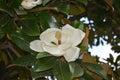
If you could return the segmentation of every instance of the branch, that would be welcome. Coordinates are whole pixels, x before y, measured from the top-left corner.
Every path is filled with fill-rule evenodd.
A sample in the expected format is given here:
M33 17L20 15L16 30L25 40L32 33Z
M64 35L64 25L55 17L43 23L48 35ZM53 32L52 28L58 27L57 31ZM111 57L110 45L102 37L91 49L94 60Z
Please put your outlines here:
M0 49L10 49L17 57L21 57L21 55L15 50L13 46L9 41L4 41L6 42L0 43Z
M57 8L53 7L41 7L39 8L31 9L30 12L37 12L45 10L50 10L57 11Z
M8 47L13 53L14 51L14 53L17 57L21 57L21 55L14 49L12 44L9 42L8 43Z

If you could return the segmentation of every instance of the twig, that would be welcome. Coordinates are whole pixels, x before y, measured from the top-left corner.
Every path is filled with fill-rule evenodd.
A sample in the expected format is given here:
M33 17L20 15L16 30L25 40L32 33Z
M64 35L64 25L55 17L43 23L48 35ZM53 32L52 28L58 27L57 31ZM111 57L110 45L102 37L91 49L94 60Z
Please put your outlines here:
M31 9L30 12L37 12L45 10L50 10L57 11L57 8L53 7L41 7L39 8Z
M17 57L21 57L21 55L14 49L12 44L9 42L8 43L8 47L13 53L14 51L14 53Z
M0 43L0 49L10 49L17 57L21 57L21 55L15 50L13 46L9 41L5 41L4 43Z

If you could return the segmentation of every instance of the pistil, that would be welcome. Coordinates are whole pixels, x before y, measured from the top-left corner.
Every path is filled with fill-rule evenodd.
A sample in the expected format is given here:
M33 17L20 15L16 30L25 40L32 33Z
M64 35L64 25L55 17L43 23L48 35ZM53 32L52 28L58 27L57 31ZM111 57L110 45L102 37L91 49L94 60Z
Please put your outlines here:
M58 40L58 45L61 45L61 40Z

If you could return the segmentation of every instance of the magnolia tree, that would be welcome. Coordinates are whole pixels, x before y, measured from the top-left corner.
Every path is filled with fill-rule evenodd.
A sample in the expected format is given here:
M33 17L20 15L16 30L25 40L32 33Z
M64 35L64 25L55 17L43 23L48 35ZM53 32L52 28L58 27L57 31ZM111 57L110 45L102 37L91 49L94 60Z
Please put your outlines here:
M93 32L97 31L93 26L97 24L93 24L94 18L95 14L93 17L91 16L90 12L95 9L94 5L97 4L96 0L0 0L0 77L1 75L0 80L119 80L120 76L119 72L120 70L118 66L118 62L120 59L120 55L116 60L116 64L112 64L113 58L111 61L112 55L107 59L108 63L104 63L99 61L98 57L92 57L88 51L88 43L89 43L91 47L94 42ZM112 0L108 1L109 0L104 0L100 2L106 3L107 7L103 6L102 8L104 7L111 10L112 6ZM87 17L91 19L89 23L89 24L80 21L81 18L84 18ZM115 68L114 70L110 67L111 63ZM101 34L97 34L97 36L101 37L102 32ZM107 17L102 20L106 21ZM97 17L100 21L102 17L101 18ZM91 23L92 18L93 18L93 23ZM90 34L89 36L89 32L90 30Z

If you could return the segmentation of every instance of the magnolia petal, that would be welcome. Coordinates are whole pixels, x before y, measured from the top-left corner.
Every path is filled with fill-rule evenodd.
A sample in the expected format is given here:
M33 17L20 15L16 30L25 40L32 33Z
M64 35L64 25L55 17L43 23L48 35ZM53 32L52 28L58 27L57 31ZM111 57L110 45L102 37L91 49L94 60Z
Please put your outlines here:
M44 52L42 46L42 42L39 40L35 40L31 42L30 43L30 48L35 51L38 52Z
M55 35L57 31L61 32L61 30L56 28L51 28L49 29L48 29L45 31L40 35L40 39L47 45L50 46L54 46L54 44L52 42L56 43L56 45L58 41L55 36Z
M60 48L58 49L65 50L66 50L72 46L72 44L65 42L67 43L64 43L58 46Z
M48 46L43 46L44 51L45 51L51 54L52 55L57 56L61 56L66 52L64 52L57 47L58 46L54 47Z
M71 26L68 24L64 26L63 25L62 32L66 33L69 37L70 38L68 42L72 43L72 46L76 46L81 43L81 42L85 36L85 33L79 29L76 29Z
M73 34L72 41L73 43L74 41L73 46L76 46L80 44L85 36L85 33L82 31L78 29L76 29Z
M72 47L67 50L65 52L64 56L67 62L71 62L74 61L79 57L80 49L76 47Z
M42 4L42 0L37 0L33 2L35 3L34 4L38 5Z
M31 9L36 6L41 4L43 2L40 0L35 1L33 0L23 0L21 4L23 8L27 9Z
M33 2L23 0L21 4L23 8L27 9L31 9L37 5L32 3Z

